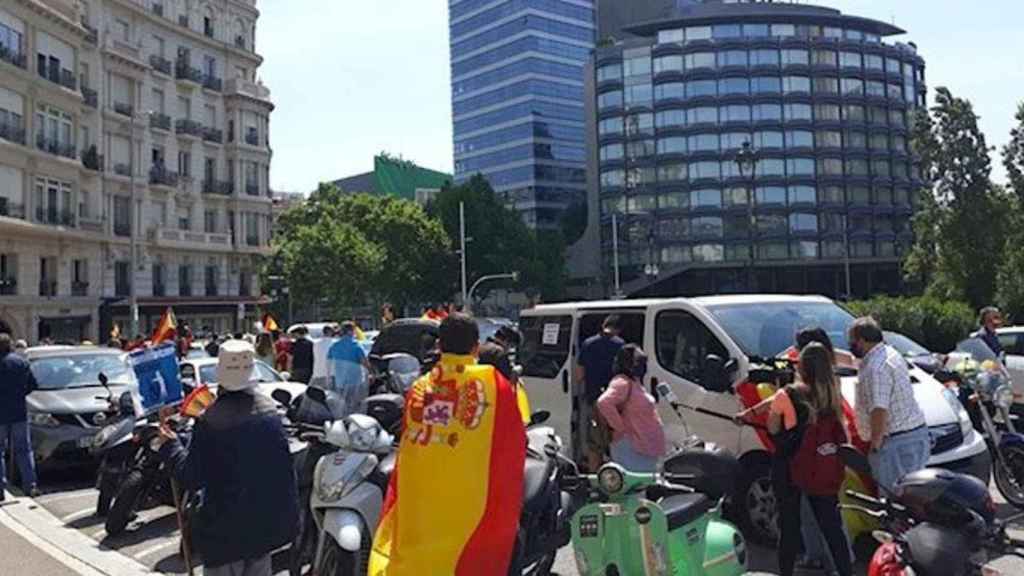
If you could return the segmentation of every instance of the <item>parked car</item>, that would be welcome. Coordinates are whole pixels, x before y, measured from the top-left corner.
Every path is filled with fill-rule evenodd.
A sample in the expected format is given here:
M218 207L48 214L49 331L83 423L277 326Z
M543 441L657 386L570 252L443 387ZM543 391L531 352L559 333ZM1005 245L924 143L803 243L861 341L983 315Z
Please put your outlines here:
M138 382L125 352L116 349L96 347L46 346L27 349L26 356L39 387L27 397L32 443L36 458L39 462L84 461L91 459L89 452L94 437L116 413L109 401L110 396L100 382L99 373L106 374L110 391L115 399L127 390L138 398Z
M909 361L914 365L928 373L933 374L943 366L943 359L942 355L931 352L919 343L904 335L894 332L888 331L884 331L884 341L895 349Z
M302 323L294 324L288 328L287 333L290 337L295 337L295 332L300 326L304 326L308 330L310 338L316 339L324 337L324 328L329 326L335 329L339 328L339 324L335 322L317 322L313 323Z
M186 395L198 386L205 385L216 391L217 387L217 358L187 358L181 361L179 368L183 386ZM260 390L269 396L277 389L285 389L294 399L306 391L306 385L298 382L289 381L290 376L288 372L279 373L261 360L255 360L255 367L256 376L260 383Z
M1004 361L1010 376L1016 396L1014 413L1024 411L1024 373L1024 326L1014 326L997 329L997 334L1005 353Z
M424 365L433 365L436 361L436 346L439 333L439 323L435 321L417 318L398 319L385 326L375 338L370 354L372 363L372 357L380 357L391 354L402 353L409 354L415 357Z
M691 298L568 303L544 305L523 311L519 325L524 338L519 350L519 360L532 406L552 412L550 423L563 438L570 439L574 457L580 460L579 413L574 411L581 393L572 378L581 341L598 331L604 317L615 312L622 320L624 340L642 345L650 360L645 383L657 398L656 383L667 382L684 407L685 425L663 404L659 404L670 440L681 444L691 433L736 453L745 469L734 498L736 518L752 538L771 542L777 533L777 512L770 476L770 456L764 440L754 428L736 426L731 416L761 399L756 384L751 378L752 368L761 368L791 347L797 329L812 325L821 326L839 349L848 349L847 330L855 318L828 298L778 295L741 295ZM989 483L992 462L982 436L976 433L965 410L955 397L925 371L911 365L915 397L924 412L932 437L932 456L928 464L970 473ZM855 403L856 375L852 370L842 378L843 398L852 407ZM857 535L871 528L848 517L848 528Z
M479 330L481 344L485 343L489 338L493 337L498 330L503 327L515 327L515 323L511 320L506 318L495 318L486 317L482 318L476 318Z

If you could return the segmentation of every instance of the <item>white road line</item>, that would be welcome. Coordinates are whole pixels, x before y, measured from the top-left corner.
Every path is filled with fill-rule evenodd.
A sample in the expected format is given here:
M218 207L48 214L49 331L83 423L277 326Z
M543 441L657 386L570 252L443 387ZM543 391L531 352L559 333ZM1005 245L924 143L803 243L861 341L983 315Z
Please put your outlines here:
M41 505L47 505L62 501L76 499L88 496L94 497L98 494L95 488L88 488L64 493L43 495L35 499L35 502Z
M170 540L144 549L132 555L136 560L140 560L155 553L168 548L177 548L179 544L179 538L174 538Z
M59 518L60 522L64 524L68 524L77 520L88 517L94 513L94 508L90 507L76 512L70 513Z

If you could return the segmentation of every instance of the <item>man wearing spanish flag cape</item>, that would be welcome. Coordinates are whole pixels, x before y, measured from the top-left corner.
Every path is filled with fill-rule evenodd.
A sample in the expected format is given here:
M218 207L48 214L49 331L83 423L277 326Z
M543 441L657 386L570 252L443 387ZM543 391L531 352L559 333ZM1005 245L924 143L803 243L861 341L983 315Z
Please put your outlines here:
M441 361L408 392L402 439L373 547L369 576L504 576L508 571L520 516L526 441L525 430L512 385L492 367L476 364L479 334L476 323L464 314L452 314L440 324Z

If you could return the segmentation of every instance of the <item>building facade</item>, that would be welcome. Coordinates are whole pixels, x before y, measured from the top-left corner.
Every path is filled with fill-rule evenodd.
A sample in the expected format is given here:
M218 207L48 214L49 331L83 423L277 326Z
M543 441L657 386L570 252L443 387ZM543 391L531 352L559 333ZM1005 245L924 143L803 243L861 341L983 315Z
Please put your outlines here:
M798 4L706 1L679 3L672 16L627 27L630 38L597 49L588 69L588 124L591 226L600 230L601 278L612 293L618 276L622 293L660 295L769 291L839 295L897 292L902 288L899 261L912 242L910 222L920 178L908 141L914 108L925 105L924 62L913 45L886 40L905 31L886 23L842 14L837 10ZM745 143L752 149L753 171L736 160Z
M585 192L585 119L583 101L584 66L595 43L594 0L449 0L455 179L459 183L480 172L503 198L520 212L528 225L540 228L556 228L566 208L583 203Z
M256 274L256 257L268 252L271 221L269 115L273 109L267 89L255 80L262 58L254 51L255 0L200 1L192 0L13 0L0 4L0 328L33 342L46 338L71 341L105 339L114 323L127 335L131 321L131 296L138 298L140 332L150 332L167 306L173 306L179 321L220 330L240 329L256 316L261 297Z
M436 196L443 187L452 183L452 175L442 172L421 167L412 162L384 154L380 154L374 157L374 171L335 180L333 184L344 192L353 193L365 193L374 195L391 196L415 202L423 206Z

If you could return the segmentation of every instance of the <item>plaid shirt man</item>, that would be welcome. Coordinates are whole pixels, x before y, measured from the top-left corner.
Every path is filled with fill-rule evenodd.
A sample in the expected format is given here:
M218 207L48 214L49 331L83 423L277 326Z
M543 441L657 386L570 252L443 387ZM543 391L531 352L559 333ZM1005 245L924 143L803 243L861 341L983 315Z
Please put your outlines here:
M879 343L868 352L863 358L856 387L856 411L858 432L862 439L869 442L871 438L871 411L880 407L888 412L888 427L887 434L891 435L912 430L925 425L926 421L913 393L907 362L896 350L883 343Z

